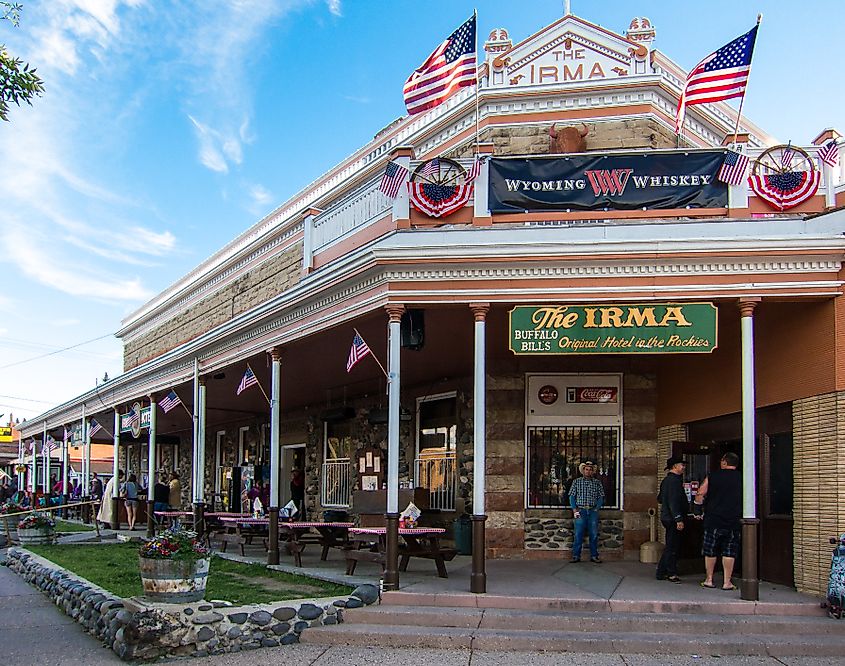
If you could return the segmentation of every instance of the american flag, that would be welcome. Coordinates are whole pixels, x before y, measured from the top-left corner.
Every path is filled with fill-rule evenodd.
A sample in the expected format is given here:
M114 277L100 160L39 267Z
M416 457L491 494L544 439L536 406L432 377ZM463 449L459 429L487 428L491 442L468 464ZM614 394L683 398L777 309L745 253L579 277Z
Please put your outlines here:
M354 336L347 363L347 372L351 371L352 367L371 352L367 344L357 331Z
M48 454L51 453L59 447L58 442L50 435L48 435L46 441L44 449Z
M251 368L248 366L236 391L236 395L240 395L243 391L252 386L258 384L257 378Z
M755 26L752 30L737 38L706 57L694 67L688 76L684 90L679 101L676 118L676 134L680 134L687 106L720 101L743 96L747 85L758 26Z
M89 424L89 437L93 437L96 433L102 430L102 425L98 423L95 419L92 419Z
M795 151L788 144L781 153L781 166L783 171L790 171L792 166L793 161L795 157Z
M387 196L391 198L395 198L407 177L407 169L391 161L388 163L380 183L379 190Z
M135 409L131 407L127 415L128 417L125 423L127 427L132 427L136 425L140 420L140 414L134 410ZM90 432L89 435L90 438Z
M831 140L818 149L818 156L821 161L831 167L836 167L838 163L838 153L839 153L837 144L835 140Z
M469 183L474 181L477 178L481 171L481 167L483 163L483 158L476 158L468 171L466 175L465 182Z
M181 400L175 392L176 391L171 390L165 398L161 400L159 404L162 409L166 414L174 408L181 404Z
M745 155L729 150L726 155L725 159L717 175L718 180L733 186L739 185L744 182L749 160Z
M440 162L439 158L435 158L430 160L425 163L420 171L420 175L425 177L429 177L439 173L440 167Z
M444 102L461 87L476 85L477 81L476 66L476 18L474 14L443 42L435 50L422 65L411 74L403 88L404 100L409 114L413 115L433 108Z

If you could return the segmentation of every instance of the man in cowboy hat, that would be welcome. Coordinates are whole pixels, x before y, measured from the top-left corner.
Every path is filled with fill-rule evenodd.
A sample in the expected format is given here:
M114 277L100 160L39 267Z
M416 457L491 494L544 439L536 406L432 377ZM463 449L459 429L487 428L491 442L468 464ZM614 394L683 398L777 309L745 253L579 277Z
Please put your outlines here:
M592 461L586 460L579 465L579 473L582 475L573 482L569 492L569 499L575 521L574 536L571 561L575 563L580 561L584 535L586 530L589 534L590 561L596 563L602 563L598 551L599 510L603 505L605 495L603 485L595 476L596 466Z
M684 519L689 511L689 505L683 485L683 475L685 464L683 456L672 456L667 461L664 469L668 471L660 486L658 501L661 505L660 518L665 529L666 539L665 547L657 567L656 576L657 580L666 580L678 584L682 581L677 574L677 558L681 536L684 526Z

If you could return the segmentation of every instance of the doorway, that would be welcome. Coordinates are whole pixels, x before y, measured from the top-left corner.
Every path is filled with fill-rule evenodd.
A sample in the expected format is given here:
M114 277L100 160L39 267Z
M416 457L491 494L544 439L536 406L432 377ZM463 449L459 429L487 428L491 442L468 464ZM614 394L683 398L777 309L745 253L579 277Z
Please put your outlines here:
M280 506L285 506L291 499L291 488L290 484L291 476L291 472L296 469L304 471L305 467L305 451L306 447L305 443L282 446L280 461L281 466L280 473Z

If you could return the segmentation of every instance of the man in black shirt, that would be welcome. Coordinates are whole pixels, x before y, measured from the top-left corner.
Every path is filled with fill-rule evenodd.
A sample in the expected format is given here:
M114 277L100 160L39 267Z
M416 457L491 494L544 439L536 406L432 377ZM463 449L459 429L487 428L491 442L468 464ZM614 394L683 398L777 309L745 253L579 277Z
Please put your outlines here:
M661 505L660 519L665 529L666 539L665 547L656 571L656 579L661 580L667 580L674 583L680 583L681 579L677 574L677 556L685 518L689 510L688 500L683 485L683 475L685 464L682 456L672 456L667 461L665 469L669 471L661 483L658 499Z
M724 574L723 590L735 590L736 588L731 579L735 562L739 549L741 533L742 489L741 473L737 470L739 459L735 453L725 453L720 460L720 470L711 473L702 483L695 500L696 505L704 504L704 523L702 552L705 560L706 578L700 585L706 588L716 588L713 579L717 557L721 555Z

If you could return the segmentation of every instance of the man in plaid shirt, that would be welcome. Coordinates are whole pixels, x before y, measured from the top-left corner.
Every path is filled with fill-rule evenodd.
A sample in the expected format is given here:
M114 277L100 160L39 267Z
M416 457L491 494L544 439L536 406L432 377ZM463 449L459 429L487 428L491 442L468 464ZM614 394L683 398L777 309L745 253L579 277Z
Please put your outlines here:
M598 551L599 510L603 505L605 495L603 485L595 476L595 464L588 460L578 465L581 476L572 483L569 493L569 499L575 521L574 536L571 561L575 563L580 562L582 548L585 531L589 532L590 561L594 563L602 563Z

